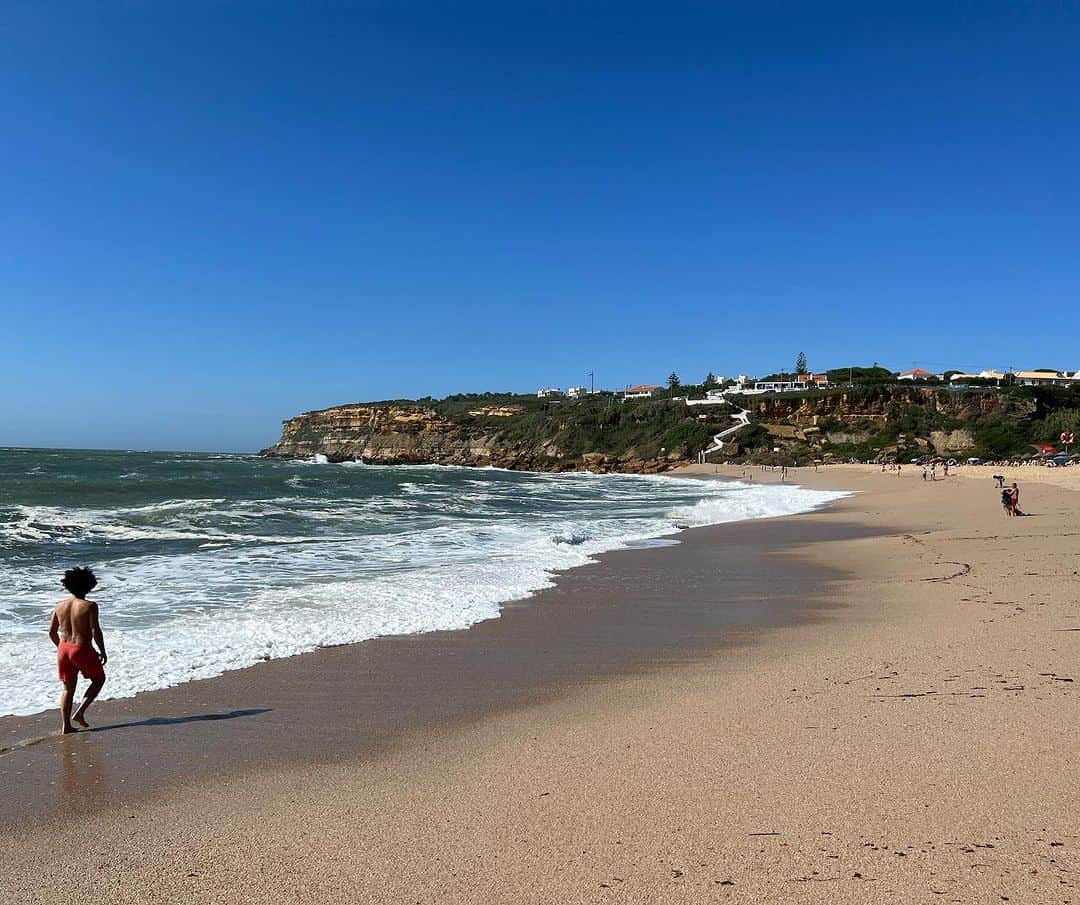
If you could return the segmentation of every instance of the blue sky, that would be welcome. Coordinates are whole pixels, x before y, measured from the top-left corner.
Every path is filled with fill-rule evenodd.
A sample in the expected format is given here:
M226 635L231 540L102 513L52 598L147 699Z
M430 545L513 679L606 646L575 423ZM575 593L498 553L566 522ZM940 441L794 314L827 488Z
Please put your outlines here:
M893 367L1080 367L1080 166L1080 7L1071 4L495 3L8 3L0 36L0 316L0 445L254 450L275 440L282 417L347 401L584 383L589 369L605 387L714 373L761 373L789 366L801 349L815 368L878 361Z

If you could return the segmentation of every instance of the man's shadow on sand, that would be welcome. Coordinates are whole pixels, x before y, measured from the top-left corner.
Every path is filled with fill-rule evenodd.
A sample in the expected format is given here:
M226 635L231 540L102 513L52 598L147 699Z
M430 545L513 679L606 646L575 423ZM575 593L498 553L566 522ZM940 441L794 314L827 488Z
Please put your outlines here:
M69 739L119 729L145 727L170 726L197 722L227 720L243 717L255 716L270 712L273 708L250 708L236 710L223 713L200 714L181 717L155 717L82 729L70 734L63 734L56 732L19 741L9 746L0 746L0 756L10 754L16 751L36 746L53 739Z
M85 733L96 733L127 728L167 726L197 722L226 720L259 715L272 711L272 708L250 708L235 710L223 713L200 714L180 717L152 717L141 720L97 726L81 731Z

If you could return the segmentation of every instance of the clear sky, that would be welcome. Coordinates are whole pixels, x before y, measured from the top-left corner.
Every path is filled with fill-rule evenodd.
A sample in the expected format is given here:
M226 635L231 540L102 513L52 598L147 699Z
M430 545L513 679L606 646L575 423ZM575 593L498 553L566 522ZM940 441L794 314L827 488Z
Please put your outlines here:
M582 383L593 369L599 387L662 381L673 368L685 379L790 368L801 349L814 369L875 361L898 368L1080 367L1080 6L1069 3L433 3L107 2L5 4L0 32L0 316L0 445L255 450L275 440L282 417L340 402Z

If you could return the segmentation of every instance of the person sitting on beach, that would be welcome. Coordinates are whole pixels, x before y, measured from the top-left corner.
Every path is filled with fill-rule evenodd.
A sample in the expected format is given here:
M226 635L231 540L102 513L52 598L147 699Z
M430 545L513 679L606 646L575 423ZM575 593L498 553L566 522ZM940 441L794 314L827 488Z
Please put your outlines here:
M64 687L61 697L62 730L64 734L78 731L71 723L88 728L84 718L86 710L95 699L103 686L106 676L103 668L108 660L100 624L97 604L86 599L86 595L97 585L97 579L89 568L72 568L65 572L62 584L72 595L57 604L53 611L48 634L57 649L58 676ZM91 683L75 713L70 712L80 672ZM91 642L96 642L98 650L94 650Z

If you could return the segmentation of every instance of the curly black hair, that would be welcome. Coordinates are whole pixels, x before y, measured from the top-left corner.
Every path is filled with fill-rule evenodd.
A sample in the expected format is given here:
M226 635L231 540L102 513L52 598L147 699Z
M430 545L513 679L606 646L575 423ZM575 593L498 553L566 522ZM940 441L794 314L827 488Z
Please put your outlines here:
M78 598L84 598L98 583L95 575L89 568L83 567L70 568L65 572L61 583L71 594Z

